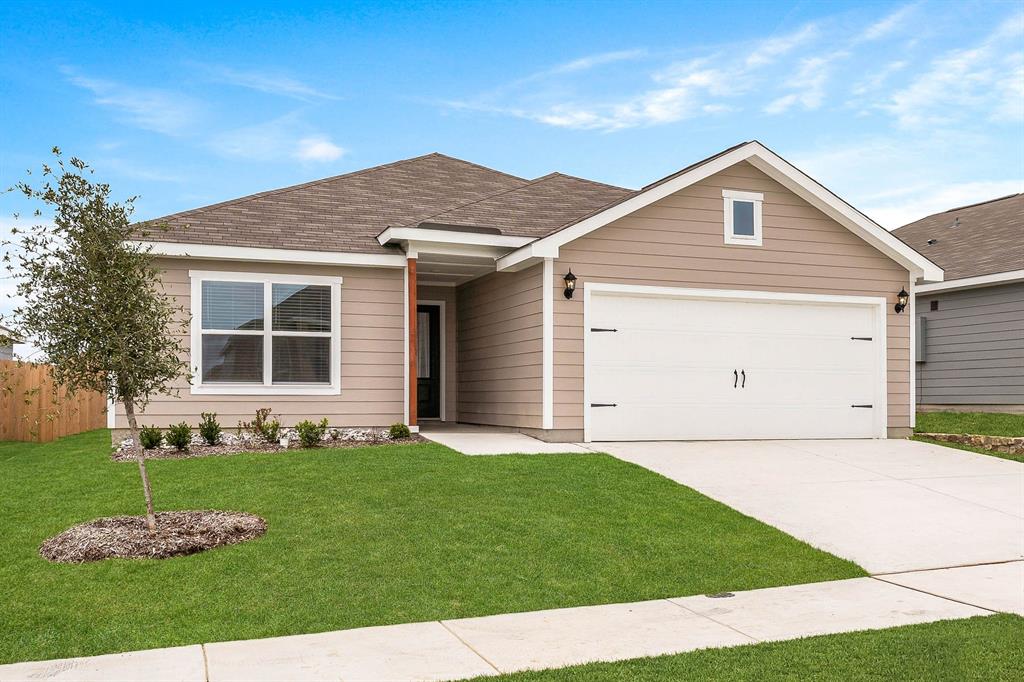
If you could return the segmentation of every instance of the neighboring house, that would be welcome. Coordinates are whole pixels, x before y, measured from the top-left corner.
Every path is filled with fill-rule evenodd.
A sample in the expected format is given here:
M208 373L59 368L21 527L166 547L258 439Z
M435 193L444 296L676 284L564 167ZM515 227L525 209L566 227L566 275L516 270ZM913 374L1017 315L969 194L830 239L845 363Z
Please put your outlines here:
M14 359L14 344L23 342L12 330L0 325L0 360L10 360Z
M921 410L1002 411L1024 413L1024 194L1016 194L935 214L895 230L895 234L945 270L945 281L916 287L917 342L917 399Z
M527 180L437 153L166 216L169 229L144 238L158 256L166 289L192 316L189 345L195 380L175 397L158 397L141 420L163 426L213 410L229 425L267 405L289 425L302 419L327 417L332 426L370 426L440 420L509 427L549 440L883 437L910 433L913 412L910 315L896 313L897 294L918 280L941 281L940 268L756 141L734 147L635 191L557 173ZM126 426L120 409L114 425Z

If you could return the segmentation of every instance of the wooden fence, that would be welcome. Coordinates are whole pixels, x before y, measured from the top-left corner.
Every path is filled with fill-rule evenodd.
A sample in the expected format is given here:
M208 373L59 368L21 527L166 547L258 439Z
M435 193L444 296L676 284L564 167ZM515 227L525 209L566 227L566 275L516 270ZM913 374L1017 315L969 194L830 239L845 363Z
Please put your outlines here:
M54 385L49 365L3 360L0 364L0 441L16 441L49 442L58 438L106 426L106 401L104 396L95 392L80 391L70 396L64 387Z

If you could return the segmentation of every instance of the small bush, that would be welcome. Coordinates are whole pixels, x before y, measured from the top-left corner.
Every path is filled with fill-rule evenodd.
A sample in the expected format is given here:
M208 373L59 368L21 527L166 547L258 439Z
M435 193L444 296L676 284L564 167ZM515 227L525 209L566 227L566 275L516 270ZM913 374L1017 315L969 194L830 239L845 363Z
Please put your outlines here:
M318 423L314 423L308 420L304 420L296 425L296 430L300 441L303 447L310 448L317 447L325 436L328 426L328 420L325 418Z
M191 428L185 421L184 422L174 425L169 428L166 437L167 444L174 446L179 451L187 450L191 442L192 433Z
M395 423L390 426L389 431L389 437L394 440L409 438L411 434L409 427L402 423Z
M281 426L279 421L275 419L271 420L268 419L271 412L271 408L259 408L256 412L253 422L240 422L238 426L239 436L244 431L250 431L261 437L268 443L275 444L279 441L281 433Z
M202 420L199 425L199 432L201 436L208 445L216 445L219 441L222 430L216 418L216 413L201 413Z
M145 426L139 431L139 436L142 447L146 450L150 450L159 447L162 441L162 432L159 428L152 426Z

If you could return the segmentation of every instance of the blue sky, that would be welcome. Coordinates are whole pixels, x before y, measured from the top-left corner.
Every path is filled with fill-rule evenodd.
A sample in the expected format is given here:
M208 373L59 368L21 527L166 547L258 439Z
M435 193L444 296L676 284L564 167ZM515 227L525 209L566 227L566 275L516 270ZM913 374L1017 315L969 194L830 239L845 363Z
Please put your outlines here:
M555 170L636 188L737 142L758 138L889 228L938 210L1019 191L1024 183L1024 17L1020 2L566 3L199 3L52 3L0 2L0 185L5 187L44 160L53 144L92 163L120 195L140 194L138 216L145 218L437 150L530 178ZM8 228L16 200L0 196L0 229Z

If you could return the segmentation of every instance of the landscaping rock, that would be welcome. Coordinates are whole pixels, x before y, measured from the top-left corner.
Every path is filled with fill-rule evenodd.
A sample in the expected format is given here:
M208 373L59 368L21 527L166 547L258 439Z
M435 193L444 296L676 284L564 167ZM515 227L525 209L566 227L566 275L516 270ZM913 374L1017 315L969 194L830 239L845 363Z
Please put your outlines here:
M123 516L102 518L76 525L45 541L40 548L40 555L51 562L66 563L80 563L112 558L167 558L192 554L223 545L234 544L262 536L267 528L265 520L250 513L209 510L164 512L156 514L157 526L153 534L147 530L144 516Z
M1005 454L1024 454L1024 437L1012 437L966 434L919 433L915 435L945 442L950 442L974 446Z

